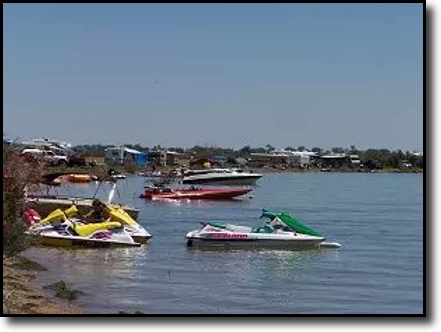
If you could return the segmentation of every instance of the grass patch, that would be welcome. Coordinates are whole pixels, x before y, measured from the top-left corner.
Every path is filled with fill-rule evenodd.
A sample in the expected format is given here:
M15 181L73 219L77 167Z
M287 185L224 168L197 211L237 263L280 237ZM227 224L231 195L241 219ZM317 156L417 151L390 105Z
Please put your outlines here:
M69 301L77 299L79 295L83 295L85 293L84 292L72 288L62 280L61 281L51 284L42 287L45 289L49 289L55 291L55 295L56 297L69 300Z

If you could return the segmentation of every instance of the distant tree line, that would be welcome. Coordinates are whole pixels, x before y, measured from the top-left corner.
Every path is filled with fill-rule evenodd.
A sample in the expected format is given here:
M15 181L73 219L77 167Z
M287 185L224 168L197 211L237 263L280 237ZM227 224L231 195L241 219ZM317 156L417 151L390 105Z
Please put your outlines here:
M422 156L415 155L409 152L402 152L401 150L391 151L384 149L370 149L359 152L360 159L364 162L371 160L378 161L383 167L388 168L400 168L401 164L405 161L411 164L415 167L419 168L424 169L424 157Z

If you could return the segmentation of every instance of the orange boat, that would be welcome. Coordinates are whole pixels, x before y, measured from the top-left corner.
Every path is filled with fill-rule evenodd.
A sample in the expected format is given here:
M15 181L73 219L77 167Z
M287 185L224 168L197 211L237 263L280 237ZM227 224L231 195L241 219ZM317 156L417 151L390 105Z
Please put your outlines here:
M88 174L70 174L67 176L67 180L71 182L80 183L90 182L92 181L92 177Z

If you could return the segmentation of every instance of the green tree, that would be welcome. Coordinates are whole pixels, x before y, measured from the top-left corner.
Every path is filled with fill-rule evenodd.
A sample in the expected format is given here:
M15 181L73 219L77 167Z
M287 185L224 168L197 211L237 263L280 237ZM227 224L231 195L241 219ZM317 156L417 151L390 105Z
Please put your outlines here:
M3 254L12 256L27 248L30 243L29 239L25 233L26 229L22 217L25 210L27 209L24 195L25 190L40 183L45 166L44 160L36 157L28 159L20 155L19 151L7 145L3 145Z
M419 168L424 169L424 157L422 156L416 156L416 161L415 159L414 166L415 166Z
M253 153L264 153L266 152L265 148L261 147L257 148L251 148L250 152Z
M275 146L274 148L271 144L267 144L265 147L267 152L270 152L275 150Z
M330 150L334 153L343 153L345 152L343 148L339 147L335 147Z
M353 154L358 154L359 151L358 150L356 146L355 145L351 145L350 148L350 153Z
M239 150L239 153L242 155L249 155L251 152L251 148L248 144L247 146L245 146Z
M311 151L317 153L315 154L321 155L323 151L322 149L317 147L313 147L311 150Z

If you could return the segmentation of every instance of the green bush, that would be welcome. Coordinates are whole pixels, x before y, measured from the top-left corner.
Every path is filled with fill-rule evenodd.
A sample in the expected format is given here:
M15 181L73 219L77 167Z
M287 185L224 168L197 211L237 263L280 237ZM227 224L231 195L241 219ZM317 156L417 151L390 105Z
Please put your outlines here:
M7 256L12 256L26 249L31 243L30 239L25 234L26 227L23 221L23 214L26 208L25 193L26 189L36 185L40 182L43 173L44 161L37 159L28 160L21 156L18 150L9 145L4 144L3 147L3 254Z

